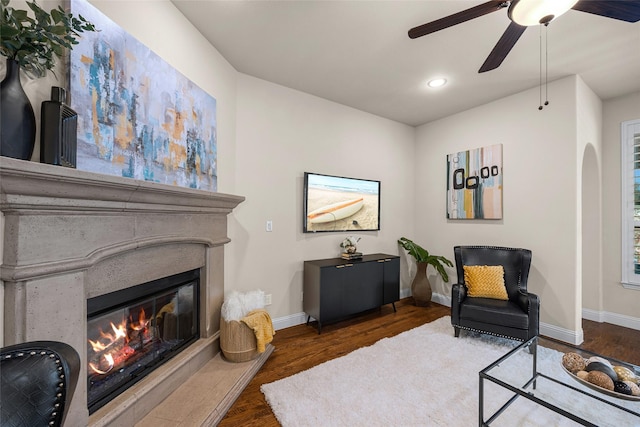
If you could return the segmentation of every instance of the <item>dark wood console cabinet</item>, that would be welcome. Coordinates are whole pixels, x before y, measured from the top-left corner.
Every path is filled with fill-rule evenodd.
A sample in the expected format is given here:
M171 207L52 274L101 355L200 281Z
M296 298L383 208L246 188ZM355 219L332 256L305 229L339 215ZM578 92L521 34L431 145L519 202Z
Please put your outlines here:
M318 333L320 333L322 324L334 321L387 304L392 304L395 312L395 302L399 300L399 275L400 265L398 256L382 254L369 254L358 260L346 260L339 258L305 261L304 266L303 305L304 311L307 315L307 325L312 317L318 321Z

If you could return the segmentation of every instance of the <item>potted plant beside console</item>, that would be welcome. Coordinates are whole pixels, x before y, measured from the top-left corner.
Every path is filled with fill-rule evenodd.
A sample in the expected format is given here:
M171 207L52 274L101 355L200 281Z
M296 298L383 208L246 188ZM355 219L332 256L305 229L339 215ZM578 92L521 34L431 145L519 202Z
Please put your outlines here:
M432 289L426 273L428 265L433 266L441 277L445 282L449 282L448 274L443 266L453 267L452 262L443 256L432 255L425 249L411 240L402 236L397 242L416 260L417 269L416 274L412 282L411 287L415 305L420 306L425 306L431 301L432 293Z

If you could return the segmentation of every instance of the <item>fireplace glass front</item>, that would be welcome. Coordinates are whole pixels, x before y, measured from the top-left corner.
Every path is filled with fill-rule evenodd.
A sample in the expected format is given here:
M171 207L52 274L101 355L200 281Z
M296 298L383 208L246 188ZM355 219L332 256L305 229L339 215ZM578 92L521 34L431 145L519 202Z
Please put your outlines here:
M198 338L199 334L198 320L199 270L193 270L87 300L88 315L87 338L87 383L89 412L93 413L157 367L168 360Z

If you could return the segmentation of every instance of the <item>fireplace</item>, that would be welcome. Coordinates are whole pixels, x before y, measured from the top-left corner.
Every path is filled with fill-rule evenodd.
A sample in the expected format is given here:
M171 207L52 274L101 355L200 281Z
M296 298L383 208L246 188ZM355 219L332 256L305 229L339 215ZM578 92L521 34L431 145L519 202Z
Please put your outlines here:
M199 337L198 318L199 270L193 270L92 298L87 300L87 394L89 414L93 413L151 372L158 366L167 361Z
M39 340L61 341L72 345L81 357L81 374L67 414L67 425L87 426L134 425L209 361L219 354L220 308L224 298L224 246L231 241L227 235L227 216L243 201L242 197L91 173L68 168L2 157L0 164L0 224L3 234L0 292L4 308L3 345ZM144 350L140 359L114 359L113 366L93 350L90 340L100 346L122 347L124 355L141 345ZM167 288L161 287L164 280L186 272L195 276ZM131 370L124 377L134 378L125 387L119 377L110 375L122 369ZM148 366L138 369L148 353L161 356ZM114 336L115 345L104 340L99 331ZM105 394L102 386L111 382L118 383ZM105 374L92 375L90 363ZM170 311L167 305L175 299L177 307ZM119 393L109 402L112 390ZM135 330L143 324L147 331ZM127 338L117 336L121 329ZM190 283L199 278L199 285Z

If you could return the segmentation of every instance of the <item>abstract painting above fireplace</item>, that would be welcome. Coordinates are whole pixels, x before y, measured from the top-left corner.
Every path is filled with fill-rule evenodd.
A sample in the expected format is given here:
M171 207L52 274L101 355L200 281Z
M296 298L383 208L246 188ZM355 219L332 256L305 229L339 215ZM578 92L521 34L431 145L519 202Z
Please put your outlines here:
M217 143L216 100L85 0L72 0L71 7L74 14L80 14L94 24L99 31L81 38L70 54L70 89L72 106L78 114L78 140L77 169L217 192Z

